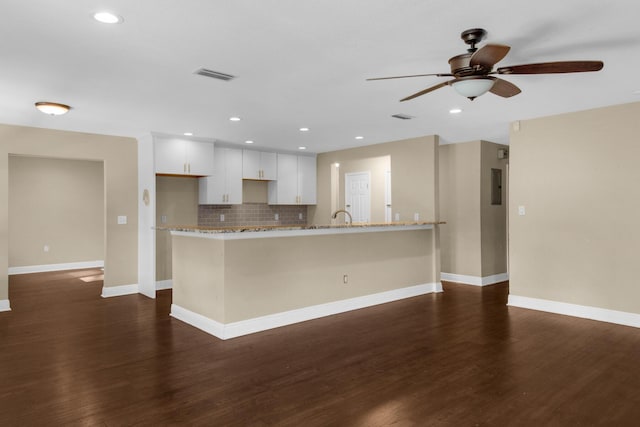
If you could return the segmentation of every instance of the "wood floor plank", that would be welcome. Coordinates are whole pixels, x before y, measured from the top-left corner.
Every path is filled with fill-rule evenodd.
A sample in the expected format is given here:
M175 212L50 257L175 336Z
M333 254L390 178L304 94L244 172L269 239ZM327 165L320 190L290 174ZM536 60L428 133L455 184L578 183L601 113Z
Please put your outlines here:
M171 291L159 291L156 301L137 295L101 299L102 281L82 282L82 278L100 274L99 270L11 275L10 282L11 312L0 313L0 425L108 425L323 426L597 425L632 426L640 420L640 330L633 328L515 308L506 306L508 283L481 288L445 283L445 293L426 295L223 341L169 317Z

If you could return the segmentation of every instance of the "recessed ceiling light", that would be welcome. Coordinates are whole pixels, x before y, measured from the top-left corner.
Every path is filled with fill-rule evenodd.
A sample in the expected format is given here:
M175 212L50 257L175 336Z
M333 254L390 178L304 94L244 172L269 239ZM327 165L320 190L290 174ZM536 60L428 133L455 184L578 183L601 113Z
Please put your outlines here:
M66 113L72 108L69 106L64 104L49 102L36 102L35 105L36 108L43 113L51 115L61 115Z
M245 143L248 144L252 144L255 142L251 140L246 140Z
M356 136L355 139L357 140L361 140L365 137L361 136Z
M309 128L305 127L302 127L298 129L302 132L306 132L309 131Z
M229 120L232 121L236 122L241 120L241 118L239 117L230 117Z
M107 24L115 24L124 22L122 17L112 13L108 12L98 12L93 15L94 19L98 21L99 22Z
M194 134L191 132L186 132L182 135L187 136L191 136Z
M448 111L450 112L448 113L453 114L458 114L462 112L462 109L458 108L454 108Z
M304 146L299 146L298 149L301 150L305 150L308 148Z

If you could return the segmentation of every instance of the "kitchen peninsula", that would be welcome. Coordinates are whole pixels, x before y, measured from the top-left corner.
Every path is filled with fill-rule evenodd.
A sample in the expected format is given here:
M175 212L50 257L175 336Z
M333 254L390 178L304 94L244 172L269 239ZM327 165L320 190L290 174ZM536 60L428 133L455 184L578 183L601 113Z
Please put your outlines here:
M171 231L173 266L173 302L170 315L222 339L226 339L329 315L428 293L441 292L438 222L360 224L348 225L319 225L284 227L233 227L225 228L185 227L162 227Z

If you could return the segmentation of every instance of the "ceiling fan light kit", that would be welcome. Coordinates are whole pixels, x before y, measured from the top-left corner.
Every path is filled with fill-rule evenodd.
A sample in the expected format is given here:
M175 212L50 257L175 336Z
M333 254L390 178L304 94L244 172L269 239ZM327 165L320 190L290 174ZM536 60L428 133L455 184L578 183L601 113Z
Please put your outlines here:
M429 76L442 77L452 77L454 79L439 83L402 99L401 102L410 100L446 86L451 86L460 94L472 100L488 92L506 98L519 94L521 90L512 83L492 75L537 74L547 74L570 73L600 71L603 67L603 61L563 61L528 64L501 67L493 71L494 65L503 59L511 49L508 45L488 44L480 48L475 47L487 34L484 29L475 28L461 32L461 38L469 47L466 53L455 56L449 59L451 73L443 73L423 74L376 78L371 78L366 80L380 80Z
M476 77L472 76L470 77L462 78L452 82L451 84L457 93L472 100L479 96L480 96L492 89L495 83L495 79L490 77Z

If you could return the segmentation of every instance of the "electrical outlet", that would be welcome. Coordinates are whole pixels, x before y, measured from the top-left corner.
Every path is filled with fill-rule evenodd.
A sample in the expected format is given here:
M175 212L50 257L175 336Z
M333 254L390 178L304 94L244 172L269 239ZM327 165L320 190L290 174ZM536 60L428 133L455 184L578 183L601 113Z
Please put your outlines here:
M396 222L400 221L400 215L401 214L397 213L395 215L395 220Z
M274 215L274 220L277 221L279 220L279 215L280 214L276 213Z
M519 207L518 205L518 213L520 216L524 216L526 213L525 206L520 205Z
M220 221L223 222L225 221L225 216L224 214L220 214Z
M165 215L161 215L161 223L163 224L167 223L167 216Z
M44 252L49 252L50 248L49 245L44 245L44 249L43 247Z
M414 221L417 222L419 221L419 213L414 213Z
M119 215L118 217L117 215L117 224L119 225L123 225L127 224L127 216L123 215Z
M303 214L301 213L300 212L298 216L299 220L303 220Z

